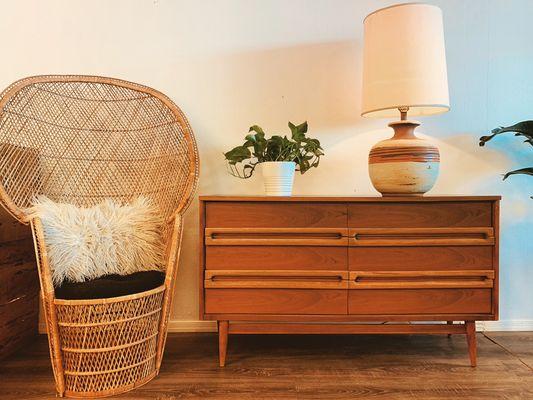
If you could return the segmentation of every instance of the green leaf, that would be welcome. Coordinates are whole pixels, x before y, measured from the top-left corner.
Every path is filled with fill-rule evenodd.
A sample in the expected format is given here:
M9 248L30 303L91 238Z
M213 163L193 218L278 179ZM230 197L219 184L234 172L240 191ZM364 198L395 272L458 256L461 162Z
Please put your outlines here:
M291 137L278 135L274 135L268 139L265 138L265 133L261 127L254 125L249 128L249 134L246 135L244 144L236 147L224 154L228 162L229 167L229 172L233 175L240 178L249 178L255 170L255 166L259 163L267 161L292 161L296 163L299 171L303 174L312 167L318 167L320 158L324 154L318 140L306 137L306 133L308 129L308 123L304 122L298 125L289 122L288 125L291 131ZM237 168L236 163L243 163L242 168Z
M251 154L250 150L246 147L242 146L237 146L231 150L226 153L224 153L225 158L233 165L239 162L241 162L247 159L251 158Z
M527 121L523 121L511 126L506 127L502 127L496 128L491 131L491 135L485 136L480 137L480 141L479 145L483 146L494 137L503 133L511 132L515 132L515 136L524 136L528 140L524 141L533 145L533 123L532 119Z
M506 180L509 176L519 174L523 174L533 176L533 167L527 167L529 168L524 168L508 172L504 175L503 180Z

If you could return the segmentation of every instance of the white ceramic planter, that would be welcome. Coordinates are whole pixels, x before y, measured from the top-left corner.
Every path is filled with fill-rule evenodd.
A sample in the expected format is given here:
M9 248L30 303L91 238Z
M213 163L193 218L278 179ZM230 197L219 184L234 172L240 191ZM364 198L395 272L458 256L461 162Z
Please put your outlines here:
M267 196L292 196L292 191L296 164L294 162L282 161L276 162L265 162L261 163L262 172L264 180L265 192Z

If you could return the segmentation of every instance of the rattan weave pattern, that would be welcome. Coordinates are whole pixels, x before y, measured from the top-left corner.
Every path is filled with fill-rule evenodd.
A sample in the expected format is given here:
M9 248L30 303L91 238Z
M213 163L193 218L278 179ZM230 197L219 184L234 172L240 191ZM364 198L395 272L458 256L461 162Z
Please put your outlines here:
M92 76L50 75L26 78L12 84L2 92L0 99L0 201L2 206L22 223L31 223L41 285L41 290L57 394L78 397L102 397L127 391L145 383L158 374L162 359L182 234L181 216L190 203L197 184L199 169L198 153L191 127L180 109L165 95L151 88L123 80ZM37 218L29 219L26 209L34 197L43 194L55 201L90 207L107 198L127 202L140 195L150 198L167 222L161 234L166 244L166 276L163 286L148 292L111 299L85 300L59 300L55 298L41 221Z

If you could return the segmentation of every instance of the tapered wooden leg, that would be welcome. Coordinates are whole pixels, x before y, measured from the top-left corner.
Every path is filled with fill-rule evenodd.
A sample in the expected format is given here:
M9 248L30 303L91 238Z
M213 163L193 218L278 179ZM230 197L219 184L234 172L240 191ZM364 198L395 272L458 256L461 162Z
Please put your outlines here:
M453 325L454 322L452 321L447 321L447 325ZM449 338L453 335L450 334L448 334L447 337Z
M475 321L465 321L466 329L466 333L469 353L471 366L476 368L477 362L477 353L476 334L476 330Z
M225 366L226 355L227 351L228 333L229 321L218 321L219 346L219 364L221 368Z

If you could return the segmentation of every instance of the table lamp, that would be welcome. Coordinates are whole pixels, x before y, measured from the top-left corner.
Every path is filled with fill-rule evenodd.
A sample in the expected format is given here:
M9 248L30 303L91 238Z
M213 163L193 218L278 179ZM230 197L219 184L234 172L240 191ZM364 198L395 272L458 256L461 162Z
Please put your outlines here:
M391 117L400 116L400 120L389 124L394 131L394 136L373 146L369 155L369 174L374 187L384 196L420 196L432 188L437 178L439 169L439 153L438 148L426 140L416 137L414 131L421 123L407 119L407 116L422 116L443 113L449 110L449 100L442 16L441 10L436 6L418 3L396 5L378 10L368 15L364 21L364 39L362 101L362 117Z

